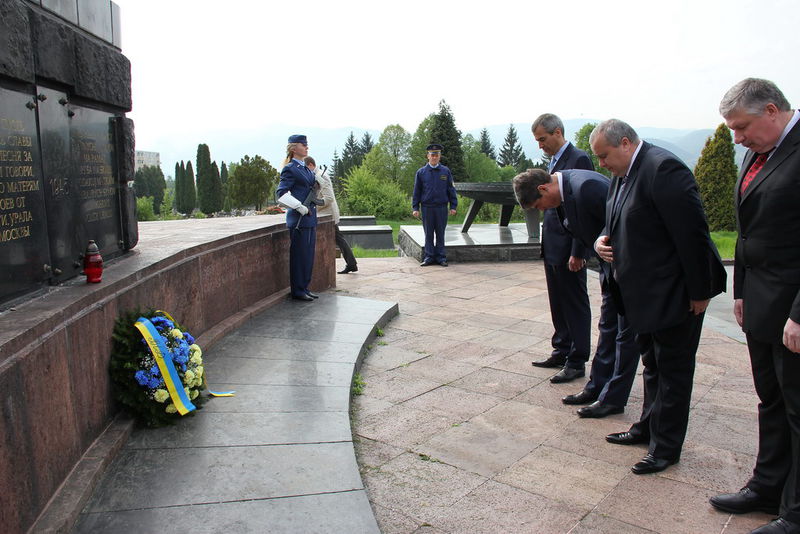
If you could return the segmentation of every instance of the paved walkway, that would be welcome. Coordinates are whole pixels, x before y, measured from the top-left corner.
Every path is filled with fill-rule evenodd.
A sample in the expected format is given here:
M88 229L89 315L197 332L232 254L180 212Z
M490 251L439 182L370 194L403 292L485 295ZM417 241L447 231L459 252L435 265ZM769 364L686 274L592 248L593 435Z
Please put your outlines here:
M359 272L337 278L339 293L399 303L400 314L387 327L364 361L365 393L354 400L353 427L361 472L382 533L596 533L743 534L771 519L763 514L733 516L712 510L707 499L717 492L738 490L750 475L756 451L756 403L745 345L709 327L704 330L699 351L688 435L680 463L657 475L633 476L629 468L647 452L644 446L625 447L606 443L605 434L628 429L641 410L642 384L638 378L626 413L599 420L583 420L560 397L581 390L585 380L555 386L547 380L553 371L532 367L529 362L549 355L551 328L543 268L539 262L465 263L420 268L411 258L359 260ZM722 324L730 334L730 294L721 295L709 323ZM590 276L589 285L595 324L600 300L598 278Z
M236 397L211 399L200 411L176 425L158 429L135 430L102 479L74 529L77 533L206 534L345 532L378 533L378 528L369 506L355 458L348 414L353 367L379 327L397 313L396 304L324 293L316 303L285 301L263 312L226 337L204 355L210 385L221 390L236 390Z
M706 499L717 492L738 489L749 476L756 450L756 404L745 345L711 328L704 330L699 352L689 432L681 463L657 475L634 476L628 468L645 454L644 447L613 446L603 439L607 433L623 430L637 418L641 403L641 381L637 379L627 413L600 420L581 420L559 398L580 390L584 382L551 385L550 371L532 367L529 361L547 356L551 329L542 264L537 262L459 263L422 269L410 258L360 259L358 273L338 277L338 287L311 304L286 301L256 317L205 354L213 386L237 390L237 397L211 400L197 415L174 427L135 432L105 476L77 524L75 532L198 533L226 532L427 533L664 533L745 533L770 519L766 515L732 516L713 511ZM348 418L350 375L365 343L371 343L361 371L366 383L364 394L355 398ZM375 324L383 325L393 313L398 302L400 315L382 328L383 335L369 342ZM600 304L596 276L589 276L594 317ZM724 302L716 304L723 330L733 333Z

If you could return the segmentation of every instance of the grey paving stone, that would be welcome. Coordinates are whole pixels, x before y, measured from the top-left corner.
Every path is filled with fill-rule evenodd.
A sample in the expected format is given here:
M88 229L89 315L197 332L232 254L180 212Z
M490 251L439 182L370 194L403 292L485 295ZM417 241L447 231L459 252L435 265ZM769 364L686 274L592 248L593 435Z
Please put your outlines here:
M213 398L203 405L202 412L228 413L245 412L307 412L314 411L325 412L346 410L349 402L350 394L350 387L344 386L259 385L221 383L211 374L209 386L216 391L235 391L234 397L221 397ZM210 366L206 365L207 375Z
M250 500L363 489L351 442L335 443L262 446L136 450L127 448L121 452L98 487L86 509L88 513Z
M344 532L380 534L364 490L345 492L248 501L190 505L112 512L84 514L74 530L75 534L88 534L122 532L142 534L182 534L189 532L196 534L217 534L224 531L233 534L289 533L294 534L338 534Z
M245 335L238 331L227 336L215 345L208 355L203 356L208 363L215 363L226 357L240 357L270 359L283 359L306 360L346 363L355 363L362 348L362 342L355 343L292 339L278 339L252 335Z
M128 449L185 448L188 443L192 447L229 447L253 445L265 445L346 441L351 439L350 423L348 413L344 412L220 413L207 413L203 410L194 416L188 417L179 424L161 428L134 431L126 445Z

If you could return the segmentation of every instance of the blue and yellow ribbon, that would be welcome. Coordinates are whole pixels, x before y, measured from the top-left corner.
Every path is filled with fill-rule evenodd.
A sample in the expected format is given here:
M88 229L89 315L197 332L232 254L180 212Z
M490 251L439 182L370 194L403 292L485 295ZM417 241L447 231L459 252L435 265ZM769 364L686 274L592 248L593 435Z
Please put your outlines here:
M196 409L186 394L185 390L174 366L169 350L162 337L148 318L140 317L134 325L141 333L149 347L155 359L162 376L171 399L177 410L182 416Z
M203 376L203 385L210 395L217 397L230 397L235 396L235 390L222 392L216 392L209 389L206 379L206 374L204 371ZM176 322L167 312L160 310L156 310L156 313L162 315L175 324Z

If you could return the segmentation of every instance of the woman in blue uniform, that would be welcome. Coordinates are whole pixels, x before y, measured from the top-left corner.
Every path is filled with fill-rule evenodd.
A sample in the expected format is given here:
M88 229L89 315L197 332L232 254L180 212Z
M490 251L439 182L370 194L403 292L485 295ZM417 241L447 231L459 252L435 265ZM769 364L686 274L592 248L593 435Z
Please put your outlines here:
M290 275L291 295L293 299L310 302L319 297L309 291L313 268L316 236L316 204L306 201L316 184L314 173L305 166L303 159L309 153L306 135L293 135L288 138L287 152L276 193L279 203L288 208L286 214L286 224L290 234Z
M416 172L412 202L413 216L419 218L421 209L422 220L425 237L424 256L421 266L436 264L447 267L444 243L444 236L448 215L448 203L450 208L449 215L456 215L457 199L452 174L448 167L440 164L442 146L438 144L429 144L427 148L428 163Z

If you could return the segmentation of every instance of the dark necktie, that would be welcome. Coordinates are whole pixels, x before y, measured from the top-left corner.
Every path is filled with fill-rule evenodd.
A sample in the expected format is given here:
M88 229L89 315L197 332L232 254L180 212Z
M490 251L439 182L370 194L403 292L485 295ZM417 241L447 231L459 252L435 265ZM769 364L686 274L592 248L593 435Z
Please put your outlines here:
M621 182L618 191L617 196L615 200L614 209L613 213L616 214L617 213L627 185L628 178L629 177L625 176L621 178Z
M758 173L763 167L769 156L769 152L758 155L750 167L742 180L740 187L740 194L743 194Z

